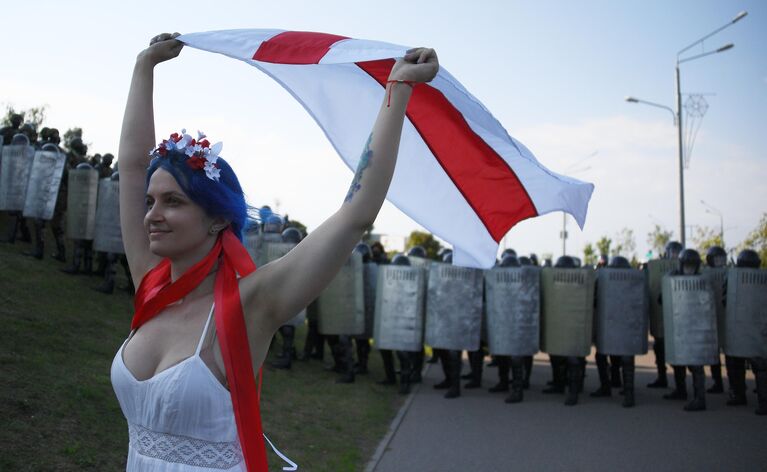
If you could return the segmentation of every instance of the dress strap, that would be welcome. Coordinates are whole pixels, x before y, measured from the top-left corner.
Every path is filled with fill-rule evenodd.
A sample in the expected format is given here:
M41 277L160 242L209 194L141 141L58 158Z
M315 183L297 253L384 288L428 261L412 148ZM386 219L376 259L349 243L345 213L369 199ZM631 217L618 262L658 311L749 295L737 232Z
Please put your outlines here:
M215 304L212 306L204 328L195 352L195 356L198 356L200 354L204 341L206 337L211 320L213 318L214 312Z

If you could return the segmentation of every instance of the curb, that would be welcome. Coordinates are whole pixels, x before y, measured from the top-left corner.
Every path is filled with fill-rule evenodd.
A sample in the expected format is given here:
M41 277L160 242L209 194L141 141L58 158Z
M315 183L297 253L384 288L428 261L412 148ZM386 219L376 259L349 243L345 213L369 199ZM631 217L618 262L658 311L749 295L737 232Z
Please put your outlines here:
M394 435L397 431L404 417L411 406L414 396L420 389L423 384L423 382L412 389L405 402L391 423L388 431L384 437L380 442L375 452L365 467L364 472L374 472L387 449ZM422 371L422 378L425 378L431 365L427 363Z

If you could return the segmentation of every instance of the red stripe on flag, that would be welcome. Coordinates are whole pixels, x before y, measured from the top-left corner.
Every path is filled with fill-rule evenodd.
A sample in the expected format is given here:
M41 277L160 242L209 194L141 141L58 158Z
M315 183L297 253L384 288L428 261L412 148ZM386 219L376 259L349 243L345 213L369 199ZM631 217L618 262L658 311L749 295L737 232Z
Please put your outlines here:
M287 31L277 35L262 43L254 55L252 59L264 62L287 64L317 64L328 51L332 45L348 37L322 33L291 31Z
M520 221L537 215L537 211L525 188L507 162L479 136L472 130L459 110L437 89L427 84L418 84L414 89L407 110L408 117L439 163L483 223L495 241L499 242L512 226ZM356 63L360 68L385 87L394 59Z

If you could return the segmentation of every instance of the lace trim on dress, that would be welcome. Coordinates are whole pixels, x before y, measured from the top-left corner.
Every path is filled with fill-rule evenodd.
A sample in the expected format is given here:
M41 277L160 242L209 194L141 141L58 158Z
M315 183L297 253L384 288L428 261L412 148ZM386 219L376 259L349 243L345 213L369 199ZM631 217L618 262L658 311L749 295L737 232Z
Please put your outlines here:
M136 424L129 423L129 434L130 444L139 454L168 462L217 469L228 469L243 461L242 451L238 441L226 442L212 442L185 436L164 433L153 431Z

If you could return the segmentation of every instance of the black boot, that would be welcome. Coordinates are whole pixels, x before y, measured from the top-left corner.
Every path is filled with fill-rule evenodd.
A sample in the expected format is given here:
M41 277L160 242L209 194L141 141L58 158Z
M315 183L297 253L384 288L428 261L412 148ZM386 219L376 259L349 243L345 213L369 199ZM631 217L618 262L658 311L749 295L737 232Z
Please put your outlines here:
M523 389L530 389L530 378L532 370L533 364L533 356L524 356L524 367L525 369L524 374L524 378Z
M22 212L19 210L19 227L21 234L21 242L31 242L31 235L29 229L27 225L27 219L22 216Z
M443 381L434 385L434 389L449 389L451 384L451 377L450 360L449 351L441 349L439 349L437 353L439 356L442 369L444 377Z
M462 362L461 357L462 351L458 350L452 350L447 352L450 359L450 386L444 397L448 399L460 397L460 385Z
M343 364L344 360L344 355L341 345L340 347L339 336L335 335L327 335L325 337L333 359L333 365L330 367L325 367L325 369L334 372L338 373L342 373L346 370Z
M411 381L413 370L413 353L409 352L397 351L397 356L400 363L400 378L399 393L405 395L410 393Z
M74 242L73 256L71 264L67 267L60 270L63 272L72 275L80 274L80 266L82 262L83 252L82 241L76 239Z
M509 390L509 373L511 358L508 356L499 355L494 357L498 367L499 383L487 390L491 393L508 392Z
M579 357L578 359L580 367L579 371L578 384L578 394L583 393L585 381L586 368L587 362L585 357Z
M635 358L632 356L624 356L622 360L622 367L623 387L624 396L622 406L628 408L635 406L635 393L634 389L635 369Z
M439 362L440 356L439 351L441 351L442 350L436 348L432 348L432 354L428 361L425 362L429 364L434 364L438 362Z
M83 267L82 272L86 275L93 275L93 240L83 241Z
M657 374L657 379L646 386L649 388L667 388L668 384L666 371L664 338L655 338L653 344L653 348L655 355Z
M622 364L620 356L609 356L610 364L610 379L611 387L616 388L622 388L621 379L621 370Z
M292 366L293 350L295 332L295 327L290 325L283 325L279 330L282 336L282 355L271 364L274 368L290 370Z
M722 375L721 362L710 366L711 375L714 383L710 388L705 391L708 393L724 393Z
M487 365L487 367L498 367L498 362L496 356L491 356L491 360Z
M564 404L567 406L572 406L577 404L578 400L578 394L581 381L583 368L579 358L575 357L568 357L566 362L567 390L566 398Z
M350 383L354 383L355 379L353 353L351 337L342 334L339 338L339 343L338 345L341 351L340 354L342 358L342 374L336 381L336 383L342 383L346 384Z
M41 259L44 257L44 227L45 221L40 219L36 219L34 226L34 248L30 251L26 251L22 254Z
M470 381L464 385L464 388L471 389L481 388L481 382L483 366L484 352L481 347L476 351L470 351L468 355L471 369L470 374Z
M94 287L93 290L107 294L112 294L114 290L116 270L115 266L117 259L117 255L110 253L105 256L104 281L99 287Z
M369 339L365 338L356 338L355 342L358 360L356 368L355 373L363 375L368 374L368 361L370 349L370 343Z
M396 385L396 378L394 366L393 355L393 351L389 350L379 350L382 358L384 368L385 378L377 383L383 385Z
M693 380L693 386L694 396L692 400L684 406L684 411L702 411L706 410L705 387L705 374L703 366L690 366L689 368L692 374Z
M524 381L524 363L523 358L515 357L511 359L512 381L512 390L509 396L505 400L506 403L518 403L523 401Z
M600 387L596 390L590 393L591 397L611 397L611 382L608 376L608 359L606 355L598 353L595 356L599 379L600 381Z
M756 386L758 405L757 409L755 410L755 414L760 415L767 415L767 359L763 358L752 358L751 360L752 368L754 372L756 381Z
M54 237L56 245L56 252L51 255L52 258L61 262L66 262L66 256L65 258L66 249L63 232L59 230L54 232Z
M671 400L687 400L686 375L686 368L683 366L672 366L674 375L675 385L675 389L671 392L663 396L664 399Z
M552 368L553 379L550 386L544 389L541 393L548 394L553 394L564 393L565 390L566 374L567 367L565 358L558 356L550 356L550 361Z
M741 406L747 404L746 394L745 367L745 358L729 356L725 356L725 360L730 388L728 395L728 399L726 403L729 406Z
M419 352L414 353L413 364L413 371L411 377L411 384L417 384L422 382L422 373L425 354L423 349Z

